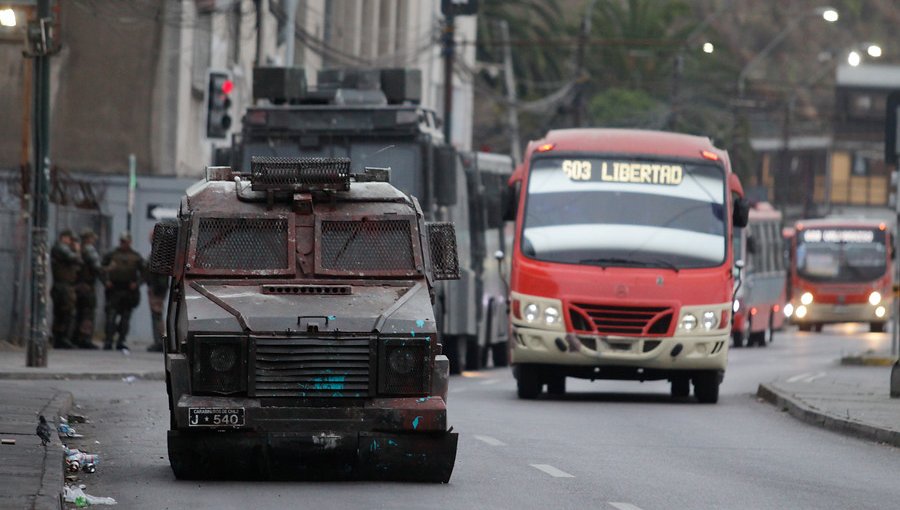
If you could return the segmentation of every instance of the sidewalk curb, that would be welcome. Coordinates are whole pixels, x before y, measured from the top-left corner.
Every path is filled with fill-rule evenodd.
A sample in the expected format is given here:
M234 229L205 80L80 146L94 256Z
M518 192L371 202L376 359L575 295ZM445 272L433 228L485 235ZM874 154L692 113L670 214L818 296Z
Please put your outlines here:
M34 497L33 510L59 510L64 508L63 496L64 478L64 457L63 452L56 441L52 441L45 449L43 464L43 471L39 491ZM58 391L51 401L39 413L49 418L49 422L56 422L59 416L67 416L75 401L71 392L65 391Z
M133 376L141 380L151 380L156 381L165 380L165 371L143 372L133 372L107 373L100 374L94 373L51 373L29 372L0 372L0 380L119 380L128 377Z
M823 412L779 390L768 384L760 384L756 396L766 401L782 411L786 411L794 417L806 423L824 428L839 433L877 442L889 444L896 447L900 447L900 432L881 428L869 425Z
M840 364L846 366L890 366L895 364L897 360L897 357L884 356L862 355L857 356L846 356L841 358Z

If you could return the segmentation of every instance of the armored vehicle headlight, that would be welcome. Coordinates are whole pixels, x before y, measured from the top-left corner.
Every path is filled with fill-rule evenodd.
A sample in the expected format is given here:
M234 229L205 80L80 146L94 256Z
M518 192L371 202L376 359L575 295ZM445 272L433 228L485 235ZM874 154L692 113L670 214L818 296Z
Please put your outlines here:
M216 372L226 372L232 369L236 363L237 357L235 350L233 346L217 346L211 350L209 359L210 365Z
M231 394L246 391L247 385L246 362L246 338L236 337L205 335L195 335L191 337L192 344L193 387L199 394Z
M524 317L528 323L532 323L538 320L540 313L540 307L536 304L532 303L528 303L524 308Z
M406 348L399 348L392 351L388 358L391 370L402 375L408 374L414 370L416 366L415 352L413 350Z
M379 349L378 393L385 395L420 395L426 393L429 386L430 362L430 342L425 339L417 339L391 338L382 340Z
M716 326L718 322L716 313L712 311L704 311L702 318L702 324L704 329L708 331L712 329Z
M876 291L874 291L869 295L868 299L869 303L874 306L878 305L881 301L882 297L880 293Z

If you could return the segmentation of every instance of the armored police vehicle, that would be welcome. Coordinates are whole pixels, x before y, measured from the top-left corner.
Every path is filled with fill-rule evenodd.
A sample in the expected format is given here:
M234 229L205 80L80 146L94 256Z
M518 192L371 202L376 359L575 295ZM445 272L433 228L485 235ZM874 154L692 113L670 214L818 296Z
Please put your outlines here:
M438 340L433 307L438 281L459 277L454 225L428 222L417 200L388 184L389 169L369 168L353 176L348 158L302 158L252 157L246 174L225 167L208 167L206 179L187 189L176 224L156 225L150 270L172 276L167 318L166 372L171 420L168 442L169 461L177 478L351 478L448 482L455 460L458 436L447 428L446 399L449 363Z
M254 70L253 92L257 105L248 108L243 118L241 134L236 136L221 163L246 172L253 156L282 157L350 157L353 172L362 172L365 167L392 167L391 184L403 192L419 198L426 221L453 221L459 232L460 279L438 287L436 310L439 329L454 374L462 368L477 369L483 365L488 352L493 352L494 365L506 365L507 353L506 329L497 327L506 323L506 292L497 272L491 247L502 234L503 223L499 201L513 168L510 157L491 154L461 153L445 143L436 113L419 105L421 97L421 71L408 69L335 69L318 71L316 88L306 86L306 74L303 68L258 68Z

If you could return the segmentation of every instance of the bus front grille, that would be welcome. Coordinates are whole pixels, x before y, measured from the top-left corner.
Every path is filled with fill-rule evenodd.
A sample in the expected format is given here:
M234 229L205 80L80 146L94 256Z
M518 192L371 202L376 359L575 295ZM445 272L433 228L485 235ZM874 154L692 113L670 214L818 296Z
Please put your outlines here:
M605 335L640 336L667 336L670 332L674 311L669 307L605 305L597 304L572 303L569 312L571 321L576 331Z

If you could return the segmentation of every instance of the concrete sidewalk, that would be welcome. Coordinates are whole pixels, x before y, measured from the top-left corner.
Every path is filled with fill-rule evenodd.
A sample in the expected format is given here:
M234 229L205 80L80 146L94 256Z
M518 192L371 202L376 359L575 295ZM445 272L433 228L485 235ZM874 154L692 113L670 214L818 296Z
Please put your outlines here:
M788 412L793 416L805 422L838 432L900 447L900 399L890 397L890 380L891 366L883 360L888 356L868 356L878 362L859 363L861 356L849 356L822 371L801 374L759 385L757 396Z
M143 346L127 354L119 351L85 350L49 350L47 368L26 367L26 353L22 350L10 350L0 353L0 379L119 379L132 376L142 379L161 380L165 378L163 353L147 352Z
M0 401L3 411L0 415L0 437L7 443L0 446L0 509L57 510L61 508L61 496L64 478L64 461L61 443L54 430L51 443L45 447L35 433L39 415L44 415L54 429L59 415L66 416L72 405L72 393L50 388L36 388L24 382L10 381L0 381Z

